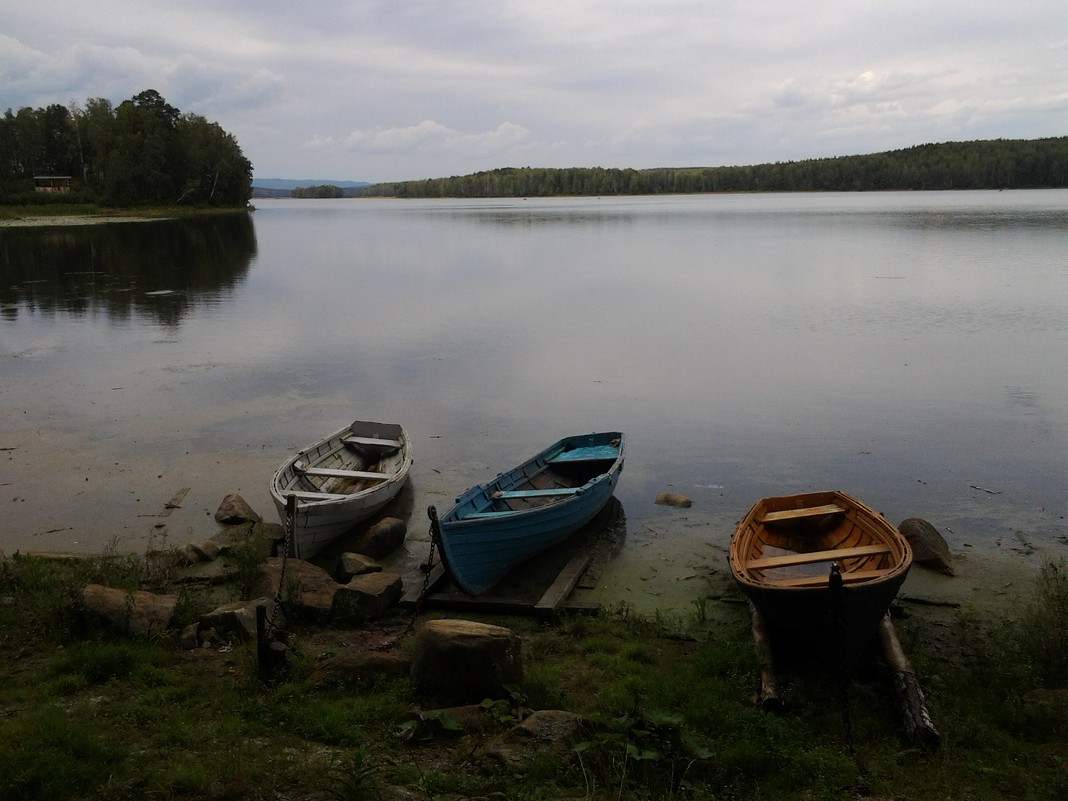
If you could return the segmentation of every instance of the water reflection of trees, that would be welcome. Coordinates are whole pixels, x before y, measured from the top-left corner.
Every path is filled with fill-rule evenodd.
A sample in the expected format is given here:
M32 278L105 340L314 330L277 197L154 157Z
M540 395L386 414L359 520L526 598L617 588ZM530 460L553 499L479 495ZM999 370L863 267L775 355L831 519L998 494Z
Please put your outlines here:
M189 310L201 304L223 301L245 277L257 249L251 216L244 213L146 222L0 229L0 314L6 319L16 319L20 313L79 316L104 313L115 322L144 317L162 326L179 326Z

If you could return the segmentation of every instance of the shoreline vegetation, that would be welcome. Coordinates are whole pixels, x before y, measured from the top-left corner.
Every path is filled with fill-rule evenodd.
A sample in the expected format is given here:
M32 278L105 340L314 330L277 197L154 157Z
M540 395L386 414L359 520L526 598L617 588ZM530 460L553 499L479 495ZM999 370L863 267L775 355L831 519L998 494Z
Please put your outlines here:
M1068 137L1027 140L986 140L929 144L880 153L739 166L637 169L611 168L504 168L445 178L380 183L350 191L357 197L444 198L587 196L761 192L902 191L977 189L1027 189L1068 187Z
M82 106L53 104L43 108L8 109L0 118L0 205L27 205L63 203L142 208L158 205L182 205L199 208L245 206L251 195L252 164L243 154L234 136L200 115L182 112L150 88L115 106L106 98L91 98Z
M252 210L250 206L228 208L224 207L202 208L183 206L109 207L92 204L63 204L55 203L32 205L0 205L0 227L26 227L84 225L114 222L149 222L159 220L198 216L213 216L223 214L242 214Z
M562 616L549 621L491 615L465 617L514 631L521 640L522 678L501 696L471 706L443 708L417 692L407 675L359 673L317 681L326 665L348 658L366 665L410 654L421 627L442 612L394 608L373 620L328 621L302 612L293 586L279 593L286 618L286 671L266 677L255 642L217 632L191 647L180 632L221 602L238 602L257 592L254 575L269 560L268 538L251 527L235 527L224 552L229 578L196 585L183 576L179 554L105 554L74 558L0 554L0 796L12 799L123 799L133 797L248 799L440 799L720 801L757 799L906 798L915 801L1055 798L1068 789L1068 564L1047 562L1017 604L990 609L968 606L895 604L896 629L922 686L942 744L933 752L908 743L887 666L876 655L844 684L798 661L784 670L786 707L776 714L754 703L761 668L744 603L710 595L679 616L639 615L624 604L595 615ZM103 585L130 593L171 593L172 627L147 637L123 633L86 615L82 597L88 585ZM516 734L523 720L581 720L581 734L561 749L502 760L501 742L546 743Z

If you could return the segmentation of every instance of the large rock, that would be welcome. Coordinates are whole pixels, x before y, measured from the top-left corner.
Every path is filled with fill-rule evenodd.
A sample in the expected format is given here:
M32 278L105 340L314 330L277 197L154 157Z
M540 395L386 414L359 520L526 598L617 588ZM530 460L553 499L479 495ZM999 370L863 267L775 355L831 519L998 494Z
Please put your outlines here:
M341 654L325 660L315 667L306 681L313 687L354 684L359 685L370 685L381 676L392 677L408 675L412 658L404 652L379 652L369 651Z
M353 548L354 551L374 559L380 559L390 554L403 544L407 531L405 522L397 518L387 517L378 521L361 536Z
M280 598L284 607L299 616L317 619L328 618L333 608L334 596L340 585L323 569L306 561L294 558L270 557L258 568L251 585L251 597L275 598L281 584ZM285 566L285 572L283 577L283 562Z
M578 716L569 712L557 710L542 710L533 713L509 731L489 744L483 754L483 760L487 768L503 767L514 773L522 773L534 762L542 763L547 757L563 760L569 757L573 747L585 737L584 721Z
M272 598L262 597L252 601L241 601L223 604L200 618L200 629L212 628L221 633L234 635L243 640L254 640L257 635L257 610L262 607L266 610L268 621L282 614Z
M929 567L951 576L955 574L952 564L952 556L945 540L932 524L922 518L907 518L897 527L913 549L913 562Z
M250 522L261 522L262 519L239 494L231 493L224 497L215 514L215 520L220 523L231 525Z
M334 595L331 617L338 620L350 620L362 622L382 617L399 599L403 588L402 578L395 573L377 572L355 576L346 584L338 587Z
M506 628L464 620L430 620L423 625L416 638L411 673L416 690L422 694L454 704L474 703L487 698L507 698L505 686L522 681L521 640L516 633Z
M147 636L158 634L169 628L178 600L178 595L168 594L159 595L144 591L129 591L112 588L97 584L89 584L82 591L82 604L85 611L94 617L125 633Z
M382 564L370 557L359 553L346 552L341 555L337 571L340 583L347 583L355 576L382 571Z

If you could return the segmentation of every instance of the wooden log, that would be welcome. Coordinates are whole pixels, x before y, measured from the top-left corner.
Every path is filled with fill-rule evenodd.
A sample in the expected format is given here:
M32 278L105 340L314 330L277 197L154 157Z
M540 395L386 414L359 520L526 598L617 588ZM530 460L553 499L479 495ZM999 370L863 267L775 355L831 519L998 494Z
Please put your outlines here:
M778 681L774 669L773 654L766 622L762 614L750 600L749 605L751 619L753 640L761 663L760 674L760 690L758 701L761 707L768 711L778 711L782 709L783 703L778 687Z
M885 657L893 672L893 682L896 695L898 699L907 737L914 746L926 751L936 751L940 744L940 736L931 719L925 704L925 699L916 675L900 644L890 615L887 613L879 623L879 636Z

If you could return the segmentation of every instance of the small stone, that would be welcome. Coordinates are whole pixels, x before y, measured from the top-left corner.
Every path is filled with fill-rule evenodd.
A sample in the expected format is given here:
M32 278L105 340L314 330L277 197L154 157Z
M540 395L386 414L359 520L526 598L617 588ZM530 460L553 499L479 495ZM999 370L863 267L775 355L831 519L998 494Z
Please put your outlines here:
M654 502L659 505L665 505L682 508L688 508L692 506L692 500L685 496L676 493L668 492L663 492L658 495Z
M199 635L199 623L192 623L185 627L182 631L179 638L179 647L183 650L194 650L200 646Z
M358 553L346 552L341 555L338 571L340 581L345 584L355 576L364 575L370 573L381 572L383 568L379 562L368 556Z
M256 615L258 607L263 607L267 609L268 618L277 613L273 602L264 596L256 600L248 602L242 601L228 603L218 607L200 619L200 626L213 629L218 632L236 635L241 638L247 640L255 639L257 631Z
M219 556L220 552L219 546L210 540L203 540L188 543L189 547L196 555L200 562L209 562L213 561Z

